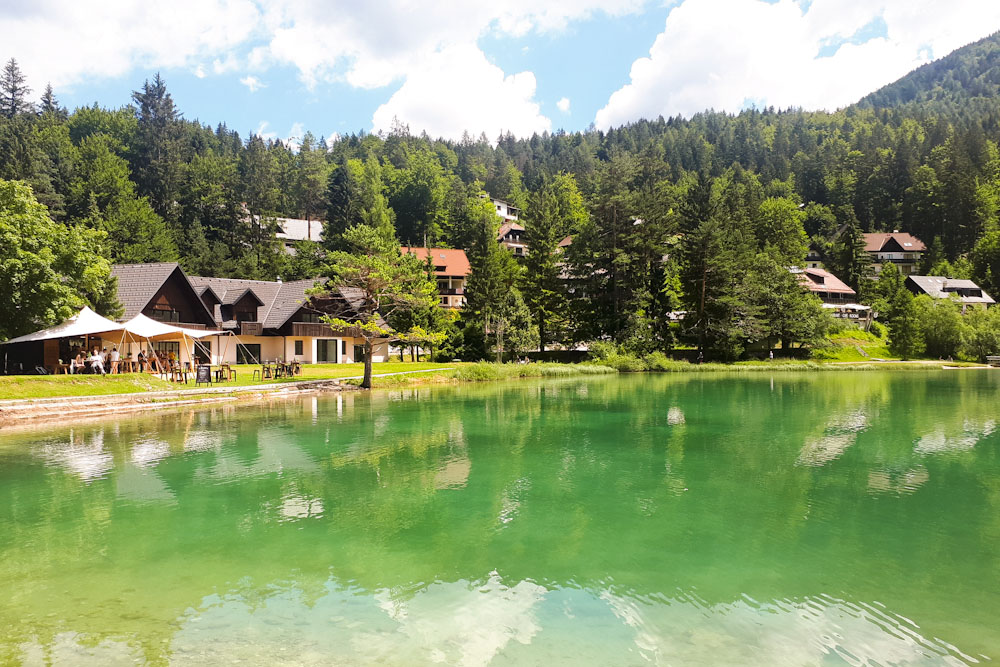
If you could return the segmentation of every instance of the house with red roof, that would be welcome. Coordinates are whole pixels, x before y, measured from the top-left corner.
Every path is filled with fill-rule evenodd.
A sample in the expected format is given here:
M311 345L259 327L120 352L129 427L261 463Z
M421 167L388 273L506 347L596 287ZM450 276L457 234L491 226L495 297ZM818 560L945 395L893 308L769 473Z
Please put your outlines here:
M865 249L871 256L874 270L876 275L880 273L883 266L889 263L895 264L900 273L904 276L917 273L919 262L927 248L921 240L907 233L895 231L888 233L864 233Z
M793 268L789 270L796 275L801 285L822 300L824 308L829 310L835 318L849 320L861 327L867 328L871 320L871 307L857 303L857 294L855 290L825 269L810 267L805 269Z
M441 305L447 308L456 309L462 308L465 304L464 290L467 277L470 272L470 264L465 251L460 249L428 248L424 247L402 246L400 252L413 254L422 261L426 261L429 257L433 265L437 283L439 296Z

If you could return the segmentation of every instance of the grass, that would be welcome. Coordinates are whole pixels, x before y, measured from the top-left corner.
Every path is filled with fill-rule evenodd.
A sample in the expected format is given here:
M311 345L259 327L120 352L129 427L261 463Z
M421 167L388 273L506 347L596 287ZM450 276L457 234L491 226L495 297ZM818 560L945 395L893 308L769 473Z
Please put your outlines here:
M158 391L170 391L197 390L191 379L186 385L169 382L151 374L99 375L0 376L0 400L84 396L96 396ZM303 365L301 374L292 378L270 379L263 380L254 378L253 371L261 367L252 365L232 366L236 373L235 381L213 384L217 387L231 388L274 383L281 384L307 380L338 379L363 375L364 363L350 364L325 364ZM445 368L450 372L457 364L438 364L426 362L399 362L373 363L373 373L393 373Z
M81 375L31 376L0 376L0 400L57 397L97 396L141 392L168 390L176 388L171 383L155 376L144 374L128 374L112 376Z
M832 346L824 349L820 359L798 361L792 360L694 364L670 359L660 352L640 357L614 354L594 363L566 364L556 363L500 364L485 362L472 363L386 362L373 364L373 374L421 372L413 374L374 377L374 388L384 388L465 382L487 382L533 377L565 377L612 374L620 372L715 373L741 373L795 371L849 371L885 369L925 370L937 366L959 366L976 364L934 361L921 364L891 363L863 363L874 358L891 359L881 339L866 332L848 332L831 336ZM175 391L178 399L197 396L200 389L192 383L178 385L148 374L128 374L115 376L0 376L0 400L109 395L158 391ZM363 376L364 366L359 364L321 364L303 365L301 374L292 378L256 380L252 372L260 366L248 365L234 366L237 380L211 385L215 387L236 389L261 384L281 384L312 380L353 378ZM867 351L869 358L858 353L856 345ZM360 385L359 380L346 380L347 384ZM861 363L829 363L833 361Z
M828 336L829 346L815 349L812 354L813 359L824 361L849 362L862 362L874 359L896 360L900 358L889 351L886 340L872 333L856 329L848 329Z

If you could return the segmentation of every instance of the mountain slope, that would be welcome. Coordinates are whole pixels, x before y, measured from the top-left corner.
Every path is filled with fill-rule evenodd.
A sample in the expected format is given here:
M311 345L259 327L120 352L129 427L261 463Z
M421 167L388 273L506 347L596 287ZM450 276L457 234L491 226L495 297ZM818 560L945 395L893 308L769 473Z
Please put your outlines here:
M959 112L969 105L980 108L994 104L1000 97L1000 31L985 38L956 50L944 57L922 66L896 81L862 98L855 106L864 109L877 109L920 106L931 112Z

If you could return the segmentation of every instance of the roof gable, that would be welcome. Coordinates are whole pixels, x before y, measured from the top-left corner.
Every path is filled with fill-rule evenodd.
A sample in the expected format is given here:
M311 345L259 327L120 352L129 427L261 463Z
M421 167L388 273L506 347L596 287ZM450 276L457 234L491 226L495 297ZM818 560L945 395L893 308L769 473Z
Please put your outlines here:
M141 313L171 279L175 280L179 288L189 298L193 312L201 318L201 324L215 327L215 319L194 287L191 282L177 263L146 263L142 264L120 264L112 266L112 275L117 278L118 288L118 297L125 310L122 316L122 321L130 320Z

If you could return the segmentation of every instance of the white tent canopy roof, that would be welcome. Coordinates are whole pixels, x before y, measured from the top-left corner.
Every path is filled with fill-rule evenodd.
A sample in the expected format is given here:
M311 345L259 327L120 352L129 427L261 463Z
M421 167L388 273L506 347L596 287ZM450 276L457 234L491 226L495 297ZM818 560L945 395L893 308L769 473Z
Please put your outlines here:
M124 326L102 316L93 311L88 307L84 307L79 313L62 323L53 327L5 341L3 344L30 342L73 337L79 337L121 332Z
M151 340L157 340L180 339L185 337L197 339L217 335L227 335L225 331L204 330L190 329L176 326L154 320L144 315L140 314L121 325L119 329L123 329L134 337Z

